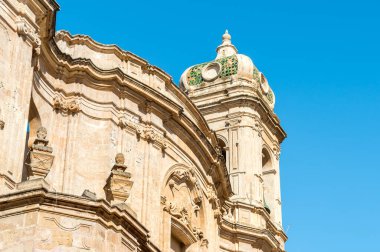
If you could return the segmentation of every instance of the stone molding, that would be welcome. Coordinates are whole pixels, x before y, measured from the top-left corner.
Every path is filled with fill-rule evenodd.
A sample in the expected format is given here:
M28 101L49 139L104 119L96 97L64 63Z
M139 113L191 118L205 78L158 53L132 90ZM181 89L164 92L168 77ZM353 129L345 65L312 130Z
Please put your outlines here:
M221 224L221 227L226 227L227 225L229 231L227 231L226 235L230 234L239 233L241 228L241 232L248 232L248 235L257 237L257 233L261 233L266 235L266 239L271 243L273 248L280 248L280 243L276 237L279 237L284 243L288 238L282 228L272 221L269 215L264 206L256 206L240 202L235 202L225 201L223 207L226 211L224 213ZM228 213L234 212L236 208L243 209L247 209L251 212L261 215L264 219L266 224L265 225L266 228L262 229L256 228L244 223L239 223L232 214L228 216ZM234 229L236 231L231 231Z
M220 105L231 107L238 107L244 104L244 106L253 106L255 110L259 113L262 123L266 125L270 132L275 135L280 143L287 137L287 135L282 127L281 128L280 122L276 114L274 114L270 107L258 96L254 95L254 91L249 88L247 90L243 89L235 93L237 94L232 95L232 91L229 91L229 96L224 96L224 98L220 98L220 101L217 103L197 103L197 95L193 93L190 97L198 106L200 110L209 113L212 111L217 111ZM244 88L240 86L236 86L236 88ZM215 99L219 95L215 95Z
M150 236L149 232L127 209L123 209L117 206L112 206L103 199L93 200L83 197L71 195L50 191L46 185L41 184L41 186L33 187L26 185L21 187L16 191L4 195L0 195L0 208L9 215L21 214L32 211L57 214L57 215L71 217L80 220L85 218L88 221L101 224L108 229L116 230L126 237L133 237L136 244L134 244L135 249L139 248L143 251L152 251L156 252L160 251L158 247L150 241ZM25 181L30 184L31 181ZM51 206L54 206L53 211Z
M272 174L276 175L275 174L278 172L274 169L270 169L272 170L264 171L263 170L263 175Z
M266 242L270 246L272 250L270 251L281 252L285 252L284 248L281 248L280 242L277 240L275 235L271 232L265 229L254 228L244 224L236 223L232 223L226 220L222 220L220 227L220 236L227 239L232 240L238 240L241 242L247 242L252 244L257 240L262 240Z
M13 190L15 188L16 184L16 183L9 175L0 173L0 190L4 192L6 191L4 190ZM5 189L2 189L3 188Z
M94 40L90 37L86 35L76 35L72 36L69 32L63 30L58 32L57 32L55 36L55 40L57 41L61 40L67 43L71 46L78 45L85 45L90 49L96 52L113 54L117 56L120 61L128 62L129 61L133 62L141 66L142 70L146 71L151 74L156 75L164 79L165 83L172 83L172 77L161 69L156 66L150 64L142 58L132 53L121 49L116 45L107 45L99 43Z

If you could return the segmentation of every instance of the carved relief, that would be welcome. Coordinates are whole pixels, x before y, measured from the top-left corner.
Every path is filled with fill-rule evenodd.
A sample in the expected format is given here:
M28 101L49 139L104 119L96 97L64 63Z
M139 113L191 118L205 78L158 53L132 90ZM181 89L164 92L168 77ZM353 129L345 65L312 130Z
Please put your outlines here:
M82 223L78 223L78 221L63 217L58 219L54 217L43 217L47 221L52 222L61 230L57 236L58 233L53 231L47 230L44 231L41 237L41 242L45 243L44 248L55 247L55 244L59 244L61 245L65 244L76 247L82 249L89 250L90 248L88 238L92 228L91 225L84 224ZM50 242L50 246L48 245Z
M213 190L212 186L208 186L207 197L209 201L212 205L212 207L214 212L214 216L215 218L219 218L223 215L222 214L220 210L220 202L216 194L214 188Z
M38 35L31 26L29 26L26 22L24 18L19 18L16 22L17 29L17 33L20 35L25 37L25 39L29 40L34 48L39 48L40 44L41 46L41 41Z
M107 183L104 189L106 193L107 200L111 202L111 204L120 203L124 203L128 199L133 183L131 179L131 173L124 171L128 168L125 164L125 159L123 153L118 153L115 158L115 164L112 168L111 173L107 180Z
M28 171L28 175L29 179L41 178L45 178L51 169L54 158L51 154L53 151L52 147L48 146L49 141L46 139L47 135L47 131L45 127L40 127L37 131L37 137L34 142L30 148L30 164L27 164L29 168Z
M233 223L235 222L233 214L233 208L228 206L227 206L224 212L223 213L223 219L227 220L228 221Z
M74 114L80 111L80 107L79 102L75 99L68 101L65 100L58 96L55 96L53 100L53 107L56 111L60 111L65 115L66 115L70 113Z
M276 144L275 145L272 149L275 156L278 161L280 156L281 151L280 150L280 146Z
M235 118L228 120L225 122L225 124L226 127L231 127L239 125L241 122L242 121L241 118Z
M149 142L156 144L163 150L164 150L168 147L167 141L165 137L165 133L161 134L159 133L155 130L149 125L144 125L132 120L127 118L126 116L123 116L119 118L119 126L122 128L128 128L134 130L138 138L143 139Z
M204 239L202 229L201 230L203 212L202 207L202 193L199 186L199 183L196 178L194 170L191 169L187 170L181 169L173 172L167 183L167 187L165 189L165 195L161 196L161 202L164 211L168 212L171 216L177 220L199 241Z

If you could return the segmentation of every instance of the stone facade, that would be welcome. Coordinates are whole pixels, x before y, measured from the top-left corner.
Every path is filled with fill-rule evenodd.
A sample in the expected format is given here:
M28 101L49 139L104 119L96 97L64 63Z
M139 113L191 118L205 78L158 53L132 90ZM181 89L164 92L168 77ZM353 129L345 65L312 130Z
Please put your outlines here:
M181 77L180 89L175 85L168 74L139 57L116 47L100 44L83 35L72 36L65 31L55 32L55 15L60 8L54 0L2 0L0 4L0 156L0 251L236 251L285 251L284 244L287 238L282 228L279 165L280 145L286 135L273 111L275 97L265 78L248 57L237 53L229 34L223 34L223 43L217 49L216 60L188 68Z

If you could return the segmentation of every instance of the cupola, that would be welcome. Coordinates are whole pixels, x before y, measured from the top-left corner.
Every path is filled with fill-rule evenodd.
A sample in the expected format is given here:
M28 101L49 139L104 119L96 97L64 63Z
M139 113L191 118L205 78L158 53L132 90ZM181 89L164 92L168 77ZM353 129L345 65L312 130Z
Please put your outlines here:
M267 80L263 73L260 72L254 64L250 57L243 54L238 54L238 49L231 43L231 36L226 29L226 31L222 36L222 44L217 47L216 52L217 54L214 60L192 66L185 70L180 79L180 88L184 91L188 93L216 85L231 83L236 83L240 81L252 86L269 106L273 110L275 102L275 97L273 92L269 85Z

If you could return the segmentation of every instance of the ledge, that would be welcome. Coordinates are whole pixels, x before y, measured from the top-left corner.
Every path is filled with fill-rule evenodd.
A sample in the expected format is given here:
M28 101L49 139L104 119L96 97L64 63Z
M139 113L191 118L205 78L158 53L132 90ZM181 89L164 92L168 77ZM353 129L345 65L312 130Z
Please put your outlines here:
M103 199L97 200L92 200L88 198L49 191L49 185L42 179L37 179L19 183L16 187L20 189L11 192L11 193L0 195L0 206L1 212L7 212L12 215L9 210L22 207L23 211L30 211L34 209L38 211L43 211L45 207L54 206L55 211L59 212L60 209L71 210L70 215L83 218L81 214L86 213L94 215L93 222L98 222L110 229L127 234L131 235L137 240L142 251L160 251L157 246L151 243L149 239L149 232L127 209L119 206L112 206ZM2 214L2 217L6 216Z

